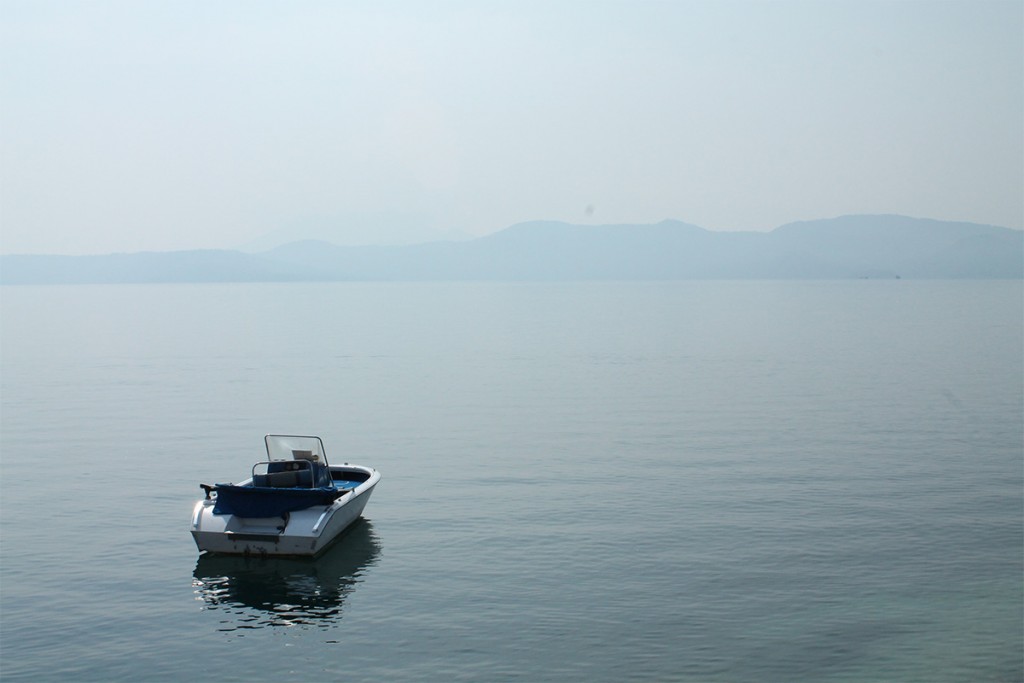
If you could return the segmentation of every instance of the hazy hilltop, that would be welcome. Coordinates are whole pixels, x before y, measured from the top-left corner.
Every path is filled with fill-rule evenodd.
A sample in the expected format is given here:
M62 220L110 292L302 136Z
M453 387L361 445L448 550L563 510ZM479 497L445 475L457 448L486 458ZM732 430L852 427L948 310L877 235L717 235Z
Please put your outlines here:
M475 240L388 247L343 247L316 241L293 242L255 255L234 251L195 251L79 256L8 255L0 257L0 284L391 280L504 280L508 281L738 279L961 278L1024 278L1024 232L1003 227L886 215L861 215L786 224L770 232L715 232L670 219L656 224L587 226L540 221L519 224Z

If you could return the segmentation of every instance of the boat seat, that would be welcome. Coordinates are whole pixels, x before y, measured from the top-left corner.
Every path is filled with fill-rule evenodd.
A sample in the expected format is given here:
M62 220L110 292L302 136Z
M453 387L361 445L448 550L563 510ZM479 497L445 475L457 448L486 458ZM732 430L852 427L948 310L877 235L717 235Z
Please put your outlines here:
M276 472L266 475L266 485L272 487L277 487L281 488L294 487L298 486L298 473L293 471L286 471L284 472Z

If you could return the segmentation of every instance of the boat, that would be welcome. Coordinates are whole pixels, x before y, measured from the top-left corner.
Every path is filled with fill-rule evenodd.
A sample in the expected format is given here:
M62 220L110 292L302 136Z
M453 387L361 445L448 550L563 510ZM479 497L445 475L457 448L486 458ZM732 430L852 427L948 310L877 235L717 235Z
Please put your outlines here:
M200 552L237 555L276 556L317 556L327 549L335 539L361 515L381 475L373 468L352 464L330 465L322 441L319 436L265 435L267 458L254 464L248 478L236 484L200 484L206 495L194 505L191 523L191 533Z

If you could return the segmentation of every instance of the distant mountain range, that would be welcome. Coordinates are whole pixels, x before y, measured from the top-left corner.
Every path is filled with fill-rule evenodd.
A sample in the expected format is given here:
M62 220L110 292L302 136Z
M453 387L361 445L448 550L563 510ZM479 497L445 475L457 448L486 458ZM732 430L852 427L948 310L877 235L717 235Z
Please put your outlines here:
M555 222L527 222L475 240L386 247L343 247L316 241L295 242L256 254L225 250L210 250L82 256L0 255L0 284L60 284L194 282L506 280L511 281L722 279L981 278L1024 278L1024 232L1003 227L885 215L858 215L788 224L769 232L715 232L671 219L657 224L584 226Z

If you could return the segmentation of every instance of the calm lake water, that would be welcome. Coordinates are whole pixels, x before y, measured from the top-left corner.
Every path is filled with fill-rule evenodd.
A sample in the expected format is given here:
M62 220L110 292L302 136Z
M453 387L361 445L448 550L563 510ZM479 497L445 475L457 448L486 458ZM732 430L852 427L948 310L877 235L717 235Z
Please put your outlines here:
M1023 678L1024 434L1024 296L1021 282L844 281L527 284L270 284L0 288L0 457L0 675L6 681L1019 681ZM321 434L330 457L377 467L384 476L358 525L322 559L263 561L199 556L187 529L199 482L239 481L260 456L267 433Z

